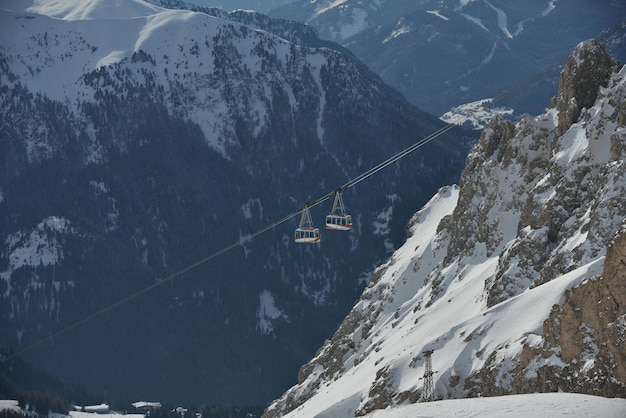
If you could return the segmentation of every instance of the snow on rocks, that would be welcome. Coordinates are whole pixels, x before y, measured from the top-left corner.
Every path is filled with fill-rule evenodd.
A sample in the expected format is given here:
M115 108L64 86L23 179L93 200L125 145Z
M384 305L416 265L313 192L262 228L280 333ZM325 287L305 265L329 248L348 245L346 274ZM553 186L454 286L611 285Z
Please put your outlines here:
M291 412L286 416L363 416L381 408L391 410L401 404L418 402L424 389L425 351L431 349L436 396L443 399L521 393L541 376L539 370L558 368L564 374L567 364L556 349L527 363L524 370L517 369L525 347L542 347L546 321L555 305L562 304L566 291L602 274L606 249L626 216L623 118L626 67L617 73L593 80L597 100L580 111L580 117L565 121L561 112L571 112L572 107L556 105L537 117L525 116L516 125L497 117L487 125L478 143L469 155L459 187L444 188L410 221L410 237L388 262L377 269L369 286L334 336L319 351L314 359L300 370L299 383L269 407L264 416L272 417ZM601 51L594 42L580 45L566 68L575 74L581 57ZM584 337L591 342L582 355L585 373L594 368L591 332ZM600 56L599 61L613 65L610 59ZM586 86L582 73L577 85ZM561 90L558 97L570 97Z

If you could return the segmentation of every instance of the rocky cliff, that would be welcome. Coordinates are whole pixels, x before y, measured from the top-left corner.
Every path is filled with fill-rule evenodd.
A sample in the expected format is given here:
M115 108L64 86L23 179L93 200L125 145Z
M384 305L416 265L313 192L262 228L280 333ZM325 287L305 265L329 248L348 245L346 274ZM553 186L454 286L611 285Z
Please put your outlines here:
M622 226L608 248L603 271L600 277L592 278L565 292L563 303L554 306L543 327L543 343L538 345L525 345L517 369L518 375L527 375L527 379L519 379L513 383L515 392L520 393L555 391L585 393L608 397L624 397L626 377L626 272L626 224ZM563 363L553 365L546 360L554 356L558 357Z
M489 122L467 159L459 187L444 188L411 219L408 241L381 267L337 332L299 372L299 383L269 407L264 416L359 416L378 409L424 399L426 376L426 352L432 352L433 388L436 399L559 390L618 396L626 395L623 371L624 311L623 254L626 182L624 109L626 105L626 68L620 68L599 43L591 41L579 44L565 66L555 104L538 117L525 116L516 124L497 118Z

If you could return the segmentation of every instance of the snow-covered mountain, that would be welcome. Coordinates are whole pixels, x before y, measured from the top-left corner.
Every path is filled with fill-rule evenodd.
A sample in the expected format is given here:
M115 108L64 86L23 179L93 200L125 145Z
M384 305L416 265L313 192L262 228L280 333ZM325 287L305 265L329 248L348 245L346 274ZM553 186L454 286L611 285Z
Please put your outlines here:
M217 7L227 11L233 11L238 9L247 10L252 10L262 12L267 12L271 10L288 4L297 0L185 0L186 3L197 5L201 7Z
M494 97L565 57L579 42L596 37L603 31L616 26L626 15L626 3L609 1L599 2L592 0L568 1L538 0L496 2L486 0L300 0L268 12L271 16L306 22L318 30L321 38L335 41L345 46L388 83L403 93L409 101L432 113L442 114L454 107ZM560 68L556 68L540 80L532 80L517 94L502 103L515 110L517 114L542 112L553 91L557 88ZM626 38L621 30L604 41L610 53L618 59L626 61Z
M457 181L467 150L462 131L441 139L346 192L344 198L355 225L349 233L324 234L318 246L294 245L293 234L298 218L285 223L129 302L126 298L299 209L305 202L319 198L442 126L441 122L412 106L341 48L314 39L305 26L245 12L209 14L197 11L168 9L139 0L3 0L0 6L0 338L19 351L42 340L47 344L26 353L27 359L108 399L154 399L191 404L210 403L252 404L269 402L294 383L296 370L336 328L366 284L373 266L383 261L405 238L404 224L416 206L423 204L442 185ZM117 308L77 328L72 325L112 305ZM311 209L317 225L321 227L328 204Z
M299 372L297 384L271 405L263 416L312 416L345 417L362 416L380 409L393 409L424 399L426 378L432 378L435 398L444 399L538 392L579 392L610 397L626 397L626 286L626 69L606 54L603 46L595 41L580 44L571 55L560 77L560 89L550 108L537 117L525 116L517 125L497 117L489 123L467 159L459 186L443 187L410 221L410 239L375 271L373 279L335 334ZM425 410L415 408L397 416L429 415ZM431 351L432 373L427 373L427 353Z

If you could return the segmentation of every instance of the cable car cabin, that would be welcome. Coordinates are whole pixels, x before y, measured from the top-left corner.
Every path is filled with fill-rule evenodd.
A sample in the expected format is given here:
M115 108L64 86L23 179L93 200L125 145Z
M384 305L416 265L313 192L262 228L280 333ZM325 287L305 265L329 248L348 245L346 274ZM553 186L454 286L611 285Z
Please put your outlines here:
M332 214L326 216L326 229L339 230L346 231L352 229L352 224L351 215L342 215Z
M299 226L295 231L295 243L316 243L320 241L320 234L319 229L314 227L308 206L304 206L302 210L302 215L301 220Z
M352 229L352 222L351 215L347 214L346 211L341 194L342 193L341 189L336 191L335 192L335 198L332 210L330 214L326 216L326 228L328 229L346 231Z
M316 243L320 241L320 233L318 228L297 228L295 231L295 243Z

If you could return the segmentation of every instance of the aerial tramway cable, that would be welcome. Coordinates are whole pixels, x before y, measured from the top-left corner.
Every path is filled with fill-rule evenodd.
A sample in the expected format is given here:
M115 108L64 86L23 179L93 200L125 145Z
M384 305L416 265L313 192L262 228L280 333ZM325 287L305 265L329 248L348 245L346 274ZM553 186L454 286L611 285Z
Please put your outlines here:
M433 133L409 146L391 157L352 179L337 189L313 201L307 203L298 210L242 238L164 278L158 280L152 284L132 294L93 314L86 317L51 335L15 353L2 358L0 362L6 362L35 349L88 323L132 301L157 288L182 276L186 273L219 257L228 252L290 220L306 211L334 197L337 190L344 191L354 186L408 155L454 128L456 124L448 123ZM563 64L567 60L568 55L557 60L550 65L495 97L486 107L491 107L527 85L540 79L559 65ZM626 27L626 19L602 34L597 39L601 42Z

